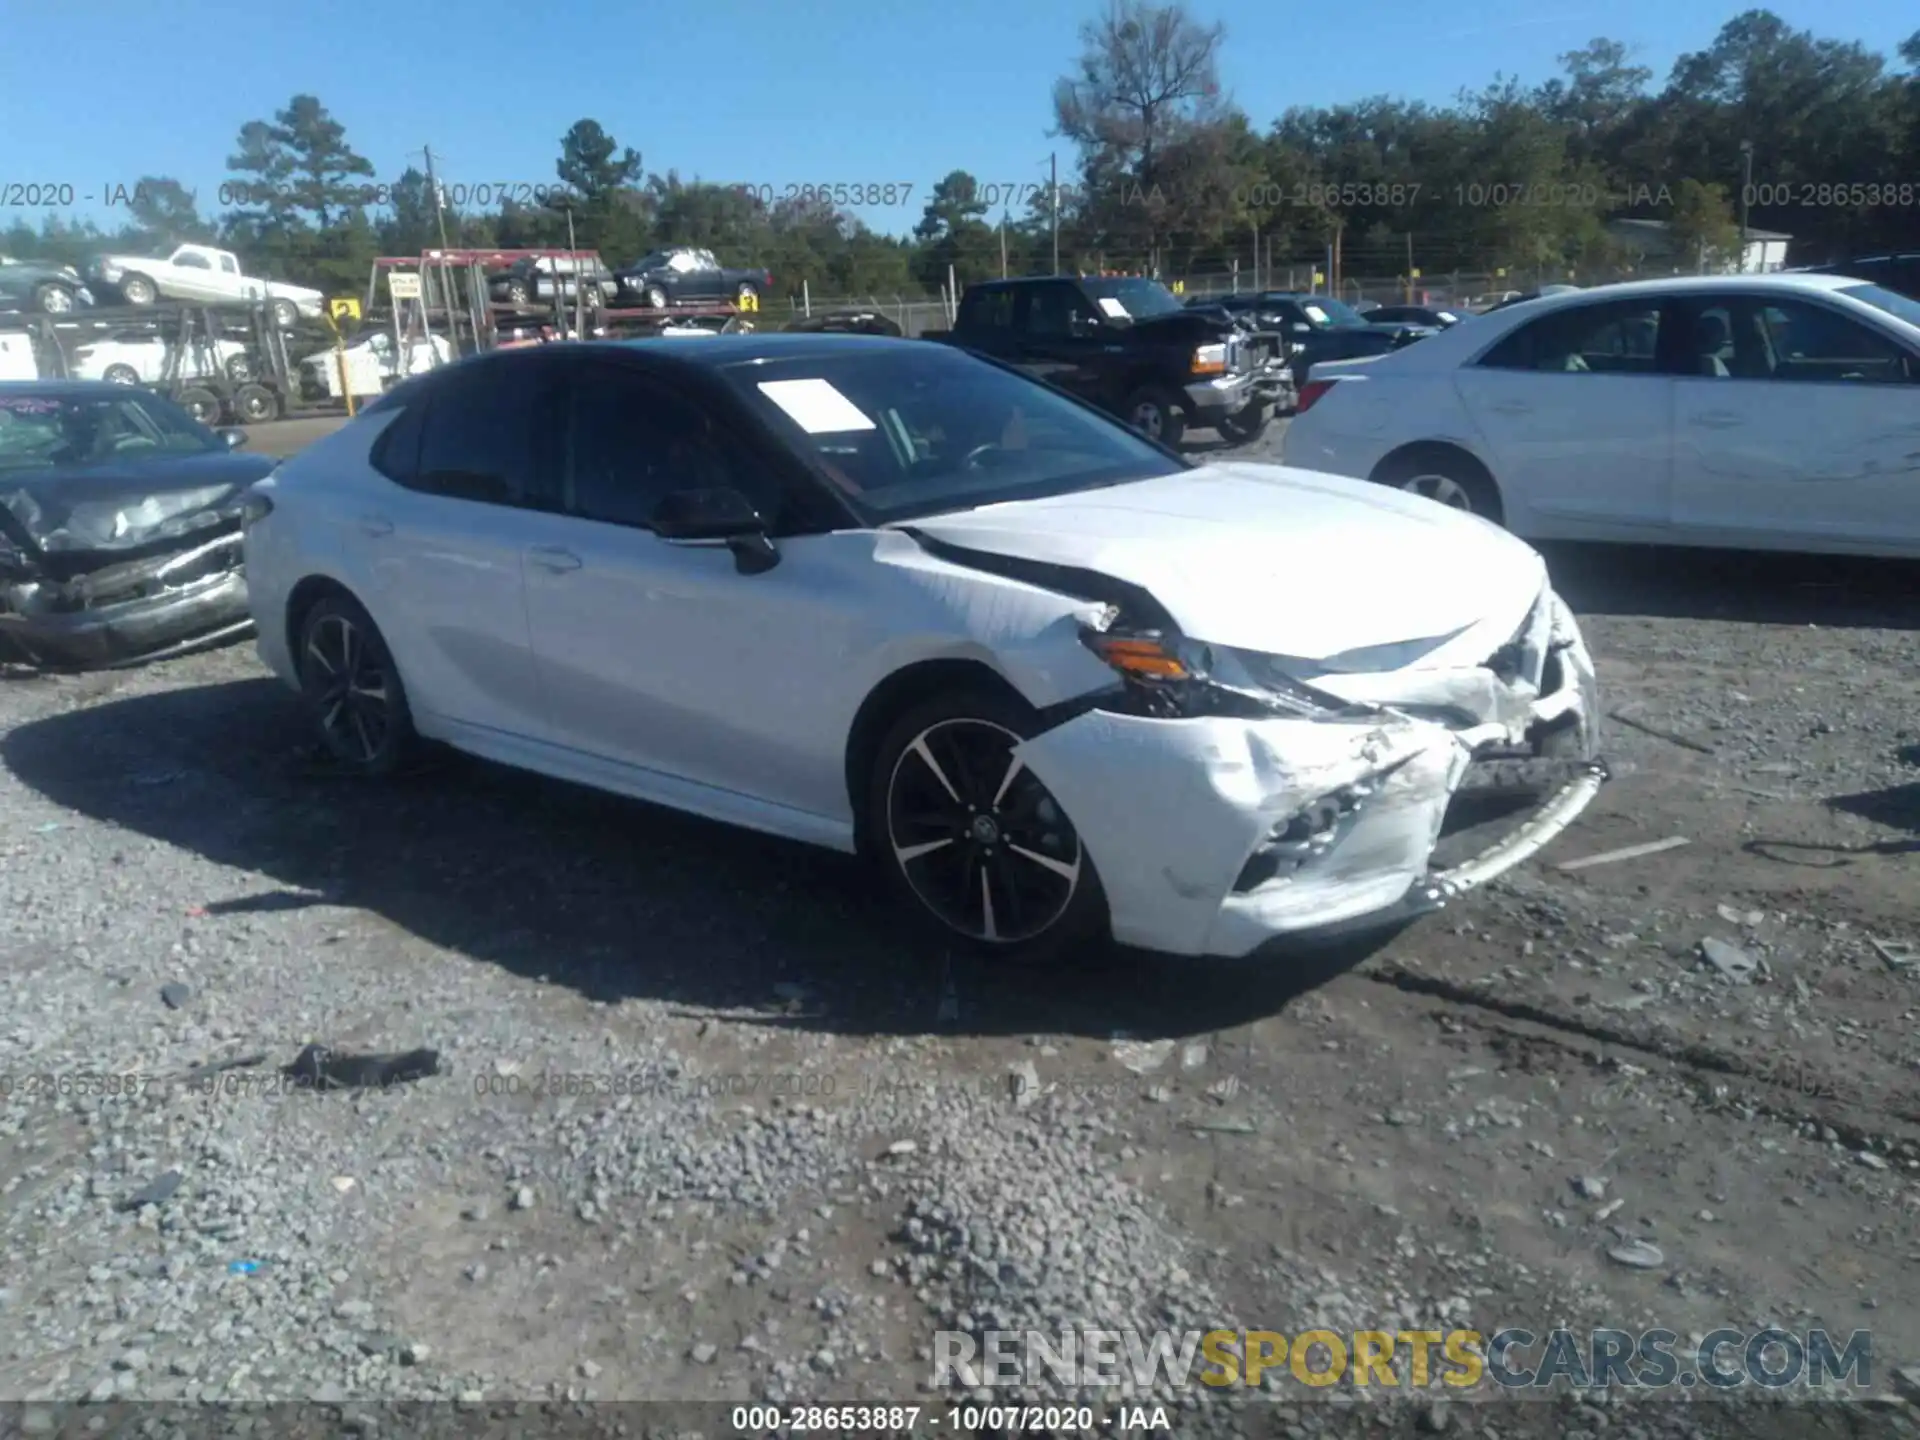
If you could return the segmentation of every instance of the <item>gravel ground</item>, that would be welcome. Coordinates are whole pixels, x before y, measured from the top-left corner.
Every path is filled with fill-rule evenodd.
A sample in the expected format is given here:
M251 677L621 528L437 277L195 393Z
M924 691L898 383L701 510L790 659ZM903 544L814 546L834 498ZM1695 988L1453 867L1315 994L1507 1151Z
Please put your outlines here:
M1369 949L1225 966L1126 953L1055 975L992 973L907 942L850 861L454 757L386 788L342 784L311 765L291 703L242 647L125 673L0 681L0 1090L0 1397L48 1400L928 1400L932 1330L1060 1327L1476 1328L1872 1329L1876 1388L1896 1393L1920 1355L1920 967L1897 967L1920 898L1920 593L1912 567L1576 550L1549 556L1600 657L1618 779L1550 854L1462 905ZM1920 1434L1907 1405L1738 1415L1675 1391L1654 1402L1365 1407L1369 1434ZM439 1050L442 1073L377 1091L296 1090L276 1070L312 1041L351 1051ZM1360 1433L1354 1407L1326 1403L1257 1412L1273 1434ZM1182 1434L1235 1422L1190 1392L1163 1396ZM1562 861L1675 836L1687 845L1567 873ZM257 1056L266 1062L184 1082L192 1067ZM140 1080L135 1094L101 1095L106 1074ZM1608 1258L1654 1245L1651 1269Z

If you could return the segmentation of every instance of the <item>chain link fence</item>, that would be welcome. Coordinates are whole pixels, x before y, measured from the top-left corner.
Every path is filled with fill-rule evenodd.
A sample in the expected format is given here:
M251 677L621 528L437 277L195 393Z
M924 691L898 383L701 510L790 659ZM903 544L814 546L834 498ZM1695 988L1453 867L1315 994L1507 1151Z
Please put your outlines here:
M1417 275L1341 275L1337 284L1329 284L1324 262L1305 261L1237 270L1197 270L1160 276L1187 298L1271 291L1331 294L1348 303L1413 304L1474 308L1491 304L1508 295L1552 284L1574 284L1584 287L1684 272L1642 267L1492 267L1475 271L1423 272ZM917 338L930 330L947 328L951 322L946 301L936 294L916 293L799 298L768 297L754 321L758 329L776 331L799 319L836 312L878 313L898 325L906 336ZM1145 268L1108 273L1146 274Z

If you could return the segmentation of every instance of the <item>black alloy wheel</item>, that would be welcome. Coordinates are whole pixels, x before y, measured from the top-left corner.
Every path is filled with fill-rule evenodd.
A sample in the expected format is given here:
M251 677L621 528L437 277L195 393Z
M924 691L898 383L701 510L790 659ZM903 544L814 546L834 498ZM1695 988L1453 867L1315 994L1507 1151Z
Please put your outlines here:
M304 697L325 750L346 769L367 776L390 775L406 758L415 735L403 687L386 644L362 607L345 597L327 597L314 606L302 624L298 665Z
M883 748L884 786L878 838L893 874L927 915L977 948L998 952L1016 952L1056 935L1079 937L1088 915L1102 912L1097 881L1074 826L1042 781L1014 754L1023 736L995 713L1003 704L941 706L947 714L917 713Z

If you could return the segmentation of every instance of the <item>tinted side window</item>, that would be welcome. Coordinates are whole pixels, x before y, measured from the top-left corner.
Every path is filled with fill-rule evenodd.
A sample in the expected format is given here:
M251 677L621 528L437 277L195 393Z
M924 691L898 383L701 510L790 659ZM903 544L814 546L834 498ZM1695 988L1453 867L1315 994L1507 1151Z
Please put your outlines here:
M399 484L412 488L418 475L421 442L427 408L426 395L416 395L412 403L405 406L375 441L369 459L374 469Z
M569 388L568 457L565 504L570 513L610 523L646 527L663 497L678 490L733 488L747 494L771 524L777 522L778 496L759 468L741 462L737 443L720 433L706 413L662 385L611 364L585 364L577 371Z
M1073 286L1062 284L1043 284L1031 289L1026 331L1031 335L1042 338L1063 338L1082 333L1095 321L1095 315L1085 296Z
M993 330L1011 333L1014 325L1015 293L1010 287L990 290L982 289L974 291L963 298L958 318L958 326L972 330Z
M1920 377L1920 367L1904 350L1889 339L1826 307L1797 300L1781 300L1758 309L1759 325L1765 336L1773 379L1803 382L1838 382L1898 384Z
M1541 317L1504 338L1478 363L1485 368L1571 373L1658 374L1660 305L1642 301L1622 301L1609 304L1583 306Z
M485 360L456 376L450 374L433 393L425 421L414 487L461 499L504 505L531 505L538 492L535 419L536 399L547 367L506 360Z

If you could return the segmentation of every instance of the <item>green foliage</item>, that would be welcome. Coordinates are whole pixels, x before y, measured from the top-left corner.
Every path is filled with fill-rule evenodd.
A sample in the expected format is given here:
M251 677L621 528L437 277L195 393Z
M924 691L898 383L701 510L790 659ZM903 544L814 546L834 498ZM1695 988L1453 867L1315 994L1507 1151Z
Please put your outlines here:
M1062 266L1218 273L1253 263L1315 263L1334 250L1346 275L1374 277L1505 267L1576 272L1635 260L1606 229L1614 217L1664 221L1674 257L1646 264L1721 264L1737 253L1743 208L1752 227L1792 234L1798 262L1911 243L1920 207L1920 31L1892 57L1799 30L1763 9L1735 15L1703 51L1682 56L1661 86L1622 43L1601 37L1561 57L1562 74L1531 88L1504 76L1442 108L1377 95L1330 107L1290 110L1262 127L1230 104L1215 78L1225 32L1197 22L1180 3L1118 0L1082 29L1080 54L1054 92L1056 132L1064 141L1058 221ZM1051 267L1055 211L1046 186L1034 184L1014 214L999 186L955 170L932 182L911 235L882 235L818 198L787 199L644 169L641 154L586 117L560 137L553 187L482 208L456 205L484 187L429 186L423 165L409 164L386 183L316 96L296 95L275 115L239 127L217 209L167 176L145 176L127 198L117 232L53 215L0 230L0 253L76 264L104 249L147 253L218 236L255 271L344 293L363 292L374 255L412 255L440 243L481 248L578 244L622 265L663 244L707 245L727 264L769 268L780 294L889 295Z

